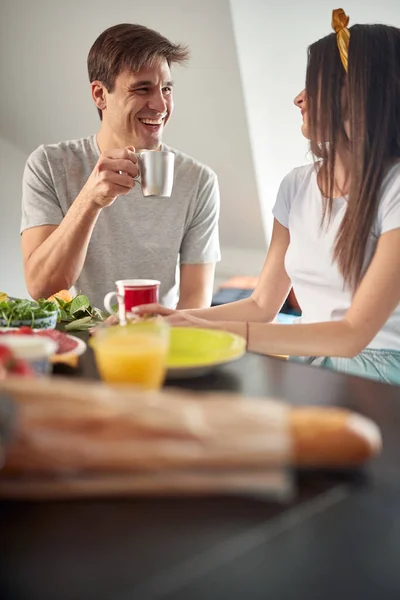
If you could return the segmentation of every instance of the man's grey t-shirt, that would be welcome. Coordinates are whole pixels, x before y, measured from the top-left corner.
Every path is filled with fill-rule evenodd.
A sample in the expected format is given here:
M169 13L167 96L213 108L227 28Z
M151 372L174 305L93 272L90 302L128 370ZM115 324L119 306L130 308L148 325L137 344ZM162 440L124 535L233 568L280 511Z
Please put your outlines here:
M216 175L211 169L178 151L163 145L163 149L171 150L175 155L175 167L173 191L170 198L144 197L138 184L125 196L119 196L111 206L102 210L94 229L89 245L86 259L80 276L75 285L75 290L85 293L93 305L102 307L105 293L115 289L115 280L143 278L160 280L160 302L169 307L175 307L178 301L179 281L178 264L197 264L214 263L220 259L218 228L219 206L219 189ZM87 138L38 147L30 156L26 164L23 181L22 216L21 232L29 228L46 225L59 225L86 182L99 158L100 154L95 135Z

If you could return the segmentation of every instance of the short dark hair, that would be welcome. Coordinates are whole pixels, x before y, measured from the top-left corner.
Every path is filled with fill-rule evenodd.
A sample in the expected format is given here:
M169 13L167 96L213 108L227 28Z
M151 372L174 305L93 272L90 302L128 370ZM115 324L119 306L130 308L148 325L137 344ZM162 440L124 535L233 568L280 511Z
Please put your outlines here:
M172 43L159 33L142 25L125 23L113 26L107 29L100 34L90 49L87 61L88 73L90 82L100 80L109 92L113 91L116 78L123 70L128 69L135 73L145 66L153 65L161 58L165 59L169 65L175 63L182 64L189 58L189 51L186 45ZM100 119L103 112L99 108Z

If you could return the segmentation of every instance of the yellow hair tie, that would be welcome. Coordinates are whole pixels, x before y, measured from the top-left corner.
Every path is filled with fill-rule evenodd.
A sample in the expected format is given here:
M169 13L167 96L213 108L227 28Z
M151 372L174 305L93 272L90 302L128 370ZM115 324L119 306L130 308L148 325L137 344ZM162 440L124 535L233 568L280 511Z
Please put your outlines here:
M341 60L346 73L348 72L348 50L350 38L350 32L347 27L349 22L349 17L345 13L343 9L335 9L332 13L332 27L336 34L337 39L337 43L340 55Z

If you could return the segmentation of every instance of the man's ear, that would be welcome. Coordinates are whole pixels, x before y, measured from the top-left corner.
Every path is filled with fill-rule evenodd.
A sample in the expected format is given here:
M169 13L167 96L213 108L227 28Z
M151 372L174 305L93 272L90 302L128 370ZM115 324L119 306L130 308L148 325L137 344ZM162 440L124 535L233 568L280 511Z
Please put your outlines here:
M92 97L98 109L103 110L107 107L106 96L106 88L100 81L96 80L91 83L91 89Z

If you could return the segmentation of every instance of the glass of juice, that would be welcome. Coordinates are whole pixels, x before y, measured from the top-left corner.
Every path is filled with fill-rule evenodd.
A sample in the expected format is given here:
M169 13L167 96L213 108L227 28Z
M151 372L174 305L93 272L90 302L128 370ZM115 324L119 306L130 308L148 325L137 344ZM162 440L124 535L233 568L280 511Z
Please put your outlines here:
M97 366L100 376L106 383L119 385L128 384L139 386L144 389L159 389L164 381L169 347L169 326L163 319L153 319L109 327L100 327L89 342L94 351Z

